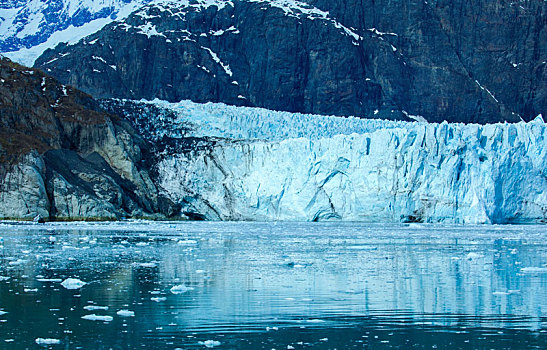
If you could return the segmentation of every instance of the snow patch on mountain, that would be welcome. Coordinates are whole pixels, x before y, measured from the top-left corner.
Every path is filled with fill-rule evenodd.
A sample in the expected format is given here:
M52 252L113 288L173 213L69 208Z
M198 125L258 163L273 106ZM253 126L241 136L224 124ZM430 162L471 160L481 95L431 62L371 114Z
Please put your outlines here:
M351 37L357 45L363 38L352 28L348 28L330 17L328 12L319 9L309 4L303 2L292 0L238 0L234 1L220 0L154 0L135 13L135 16L139 16L142 21L147 21L157 17L152 14L155 10L162 12L168 12L170 16L182 18L189 12L202 11L211 7L216 7L218 12L228 6L234 7L234 3L238 1L262 4L268 6L263 9L274 8L281 9L287 16L291 16L297 18L303 18L311 20L321 20L326 21L338 28L343 34ZM221 35L231 30L227 29L226 31L216 32L211 35ZM209 33L197 33L200 35L206 35ZM232 32L238 34L237 29Z
M49 48L53 48L60 43L74 44L84 37L98 31L108 24L115 20L122 20L150 0L34 0L23 3L14 3L12 7L0 8L0 52L11 59L27 66L32 66L36 58Z

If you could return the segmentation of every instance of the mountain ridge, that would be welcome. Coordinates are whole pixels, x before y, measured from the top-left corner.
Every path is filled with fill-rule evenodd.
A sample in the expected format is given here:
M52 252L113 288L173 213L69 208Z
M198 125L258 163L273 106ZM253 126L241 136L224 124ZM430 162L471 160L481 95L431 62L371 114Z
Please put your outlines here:
M337 1L320 3L326 10L298 1L270 1L248 0L222 1L202 0L193 2L158 1L147 5L120 22L112 23L76 44L47 51L36 62L36 66L49 72L62 81L76 86L98 98L161 99L173 102L188 99L198 102L218 102L305 113L391 119L423 118L432 122L491 122L529 120L545 112L547 102L546 55L547 37L544 33L545 5L530 1L517 9L506 3L497 6L481 1L476 8L471 8L463 1L450 4L440 1L428 4L415 0L394 5L381 1L373 4L351 0L345 10L336 11ZM481 22L489 12L498 13L499 20L507 20L510 33L503 33L504 40L492 32L501 28L497 21ZM457 33L455 23L472 15L477 24ZM354 18L345 13L358 14L369 7L383 13L369 20L365 15ZM400 12L408 14L390 27L386 27L386 19ZM463 39L474 32L474 40Z

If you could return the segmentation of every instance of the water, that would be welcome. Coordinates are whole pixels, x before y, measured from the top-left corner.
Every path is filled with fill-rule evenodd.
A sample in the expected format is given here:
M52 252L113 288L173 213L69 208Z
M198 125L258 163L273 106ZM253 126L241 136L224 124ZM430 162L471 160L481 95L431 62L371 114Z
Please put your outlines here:
M132 222L128 223L18 224L0 224L0 349L36 348L36 338L57 339L61 344L40 346L61 349L108 349L147 348L170 349L263 349L461 348L483 349L547 348L547 226L468 226L378 225L347 223L165 223ZM76 278L88 283L79 289L68 290L59 283L67 278ZM81 318L92 314L112 317L111 321L93 321ZM123 317L116 314L120 310L134 311L134 316Z

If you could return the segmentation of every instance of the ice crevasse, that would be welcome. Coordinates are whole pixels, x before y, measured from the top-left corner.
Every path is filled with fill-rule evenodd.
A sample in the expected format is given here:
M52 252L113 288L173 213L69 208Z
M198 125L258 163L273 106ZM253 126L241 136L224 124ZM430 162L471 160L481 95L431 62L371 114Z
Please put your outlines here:
M214 220L339 220L377 222L511 223L538 223L547 221L547 143L545 123L540 116L530 123L477 125L473 124L430 123L353 120L354 128L367 131L352 133L338 129L331 135L322 131L320 137L315 137L318 125L311 123L308 130L294 130L300 137L287 136L282 139L268 137L267 130L244 130L264 126L258 119L264 118L262 110L213 104L199 105L188 102L170 108L179 114L178 120L162 121L163 125L190 125L201 138L206 127L215 124L214 139L209 146L162 156L157 165L160 185L169 197L183 205L183 212L192 217ZM268 111L267 120L283 119L286 128L291 128L287 114ZM328 121L331 126L338 120L346 126L348 119L329 117L317 117ZM238 135L261 135L263 139L233 138L235 125ZM304 115L293 115L294 123L302 129ZM218 120L228 121L220 126Z

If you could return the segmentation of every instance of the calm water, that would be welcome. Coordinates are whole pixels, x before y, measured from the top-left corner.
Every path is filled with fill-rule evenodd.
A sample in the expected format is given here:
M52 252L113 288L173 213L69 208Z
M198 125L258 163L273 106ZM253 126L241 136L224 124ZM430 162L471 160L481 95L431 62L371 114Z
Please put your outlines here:
M547 348L547 226L473 226L379 225L343 223L160 223L134 222L105 224L0 224L0 348L119 349L136 348L179 349L269 349L456 348L483 349ZM88 283L79 289L66 289L59 283L67 278L76 278ZM57 339L59 345L36 345L37 338ZM81 318L92 314L112 317L95 321ZM135 316L122 317L116 313L120 310L133 311Z

